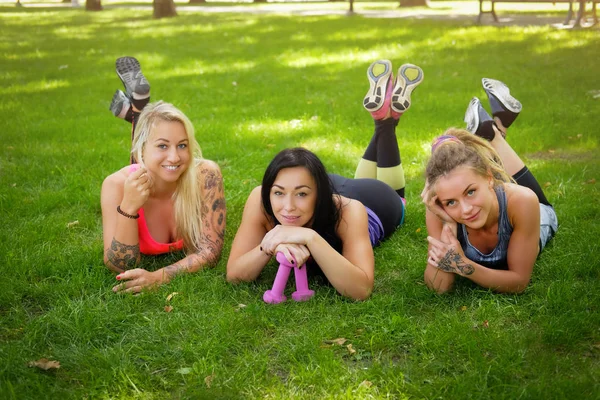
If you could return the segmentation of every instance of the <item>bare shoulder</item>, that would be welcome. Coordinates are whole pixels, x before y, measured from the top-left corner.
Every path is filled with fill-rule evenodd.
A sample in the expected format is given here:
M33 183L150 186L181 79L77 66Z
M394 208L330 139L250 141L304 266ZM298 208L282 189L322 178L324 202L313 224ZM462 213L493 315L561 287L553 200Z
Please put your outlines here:
M507 198L507 206L509 218L514 225L523 219L528 220L532 217L539 214L539 200L536 194L529 188L515 184L509 183L504 185Z
M259 185L252 190L245 204L243 214L243 218L247 218L247 219L264 226L267 231L274 227L274 223L270 222L268 217L265 212L263 208L262 201L262 194L261 192L262 186Z
M343 229L346 230L354 230L360 225L368 223L368 216L364 205L359 201L341 196L335 198L340 210L340 223L338 227L338 231Z
M126 166L108 176L104 179L102 187L103 191L106 190L118 188L122 188L126 180L130 173L130 166Z
M504 187L506 192L507 200L509 206L514 205L518 207L521 206L525 206L528 204L538 205L539 201L536 194L530 189L526 187L511 183L506 183Z

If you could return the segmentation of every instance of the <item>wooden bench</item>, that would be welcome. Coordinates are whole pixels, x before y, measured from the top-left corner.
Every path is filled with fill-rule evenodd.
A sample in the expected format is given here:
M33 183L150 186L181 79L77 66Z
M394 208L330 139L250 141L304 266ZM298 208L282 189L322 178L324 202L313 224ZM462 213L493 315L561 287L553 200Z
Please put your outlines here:
M574 26L581 26L581 21L585 15L586 2L592 2L592 8L594 24L598 24L598 19L596 11L596 5L600 0L491 0L491 8L488 12L483 10L483 4L485 0L479 0L479 15L477 20L478 24L481 20L483 14L490 13L492 16L495 22L500 22L495 12L495 3L504 2L536 3L548 2L553 4L558 2L565 3L569 3L569 8L566 20L565 19L564 25L569 24L573 17L573 13L574 3L579 3L579 7L576 19L575 20Z

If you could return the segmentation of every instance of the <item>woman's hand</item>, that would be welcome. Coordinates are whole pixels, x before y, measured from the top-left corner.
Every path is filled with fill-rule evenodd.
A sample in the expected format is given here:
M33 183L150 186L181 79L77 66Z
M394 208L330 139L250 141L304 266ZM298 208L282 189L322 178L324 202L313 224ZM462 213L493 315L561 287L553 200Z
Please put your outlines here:
M452 230L451 226L445 224L442 230L440 241L430 236L427 237L430 247L428 254L428 262L435 267L443 271L457 274L463 276L471 275L475 270L473 266L463 253L461 246Z
M310 240L310 235L314 232L310 229L301 227L295 227L278 225L266 233L260 245L261 250L272 257L276 252L277 247L282 244L294 244L306 246Z
M457 224L446 212L441 205L436 194L429 187L427 181L424 188L421 193L421 197L423 202L430 211L435 215L443 222L449 224Z
M289 244L280 244L275 248L275 253L282 252L286 258L290 263L295 265L296 267L300 267L306 263L311 254L307 247L305 245Z
M136 171L135 171L128 176L124 184L124 195L120 205L122 210L127 213L133 215L137 214L138 210L143 206L149 197L152 185L151 179L147 172L146 168L141 167Z
M163 283L166 274L161 270L150 272L140 268L124 271L115 277L122 282L112 288L113 292L118 293L138 293L145 289L149 289L157 286Z

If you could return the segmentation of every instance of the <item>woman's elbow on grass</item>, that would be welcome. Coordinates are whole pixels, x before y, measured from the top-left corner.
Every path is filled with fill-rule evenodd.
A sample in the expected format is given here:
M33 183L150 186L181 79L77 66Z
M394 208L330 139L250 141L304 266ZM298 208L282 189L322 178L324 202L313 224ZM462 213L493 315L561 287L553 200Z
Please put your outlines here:
M424 280L429 289L434 291L439 294L444 294L452 290L454 282L454 279L445 279L445 277L442 277L437 274L433 275L426 270L424 274Z

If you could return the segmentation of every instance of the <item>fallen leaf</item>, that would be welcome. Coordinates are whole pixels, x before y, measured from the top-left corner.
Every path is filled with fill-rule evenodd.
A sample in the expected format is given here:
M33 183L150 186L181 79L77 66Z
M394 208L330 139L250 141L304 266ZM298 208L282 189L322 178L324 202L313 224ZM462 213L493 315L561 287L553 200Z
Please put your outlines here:
M584 134L577 134L577 138L581 138L583 135Z
M36 367L45 370L55 369L59 369L60 367L60 362L55 360L49 360L45 358L42 358L36 361L30 361L28 365L30 367Z
M208 389L209 388L211 387L211 384L215 376L216 375L212 374L207 376L206 376L204 380L205 383Z
M70 222L67 224L67 228L70 228L79 224L79 221L77 220Z
M177 373L184 375L190 374L192 371L192 369L188 367L184 367L177 370Z
M461 309L461 311L466 311L467 310L467 306L462 306Z
M173 309L174 308L170 305L166 305L164 308L164 311L168 313L170 313Z
M484 328L489 328L489 325L488 320L485 320L482 325Z
M328 340L324 340L324 343L331 344L337 344L341 346L342 345L348 340L344 338L335 338L337 339Z
M244 305L246 304L241 304L241 303L237 305L235 309L235 311L238 311L248 306Z
M16 183L14 183L10 186L15 187L16 187Z
M545 186L546 188L552 185L552 183L551 182L547 182L544 184L544 188Z
M170 294L169 294L166 299L166 302L170 302L171 299L175 296L179 294L179 292L174 292Z
M356 351L353 347L352 344L348 344L346 347L348 351L351 355L356 353Z
M555 153L555 150L553 149L549 149L548 152L551 153Z
M421 228L417 228L415 232L418 233L421 231Z
M373 385L372 382L368 381L369 380L366 380L362 381L359 385L359 387L364 387L369 388Z
M233 81L232 84L233 86L237 86L237 82L235 81Z
M591 179L585 182L587 184L594 184L596 183L596 179L594 178L592 179Z

